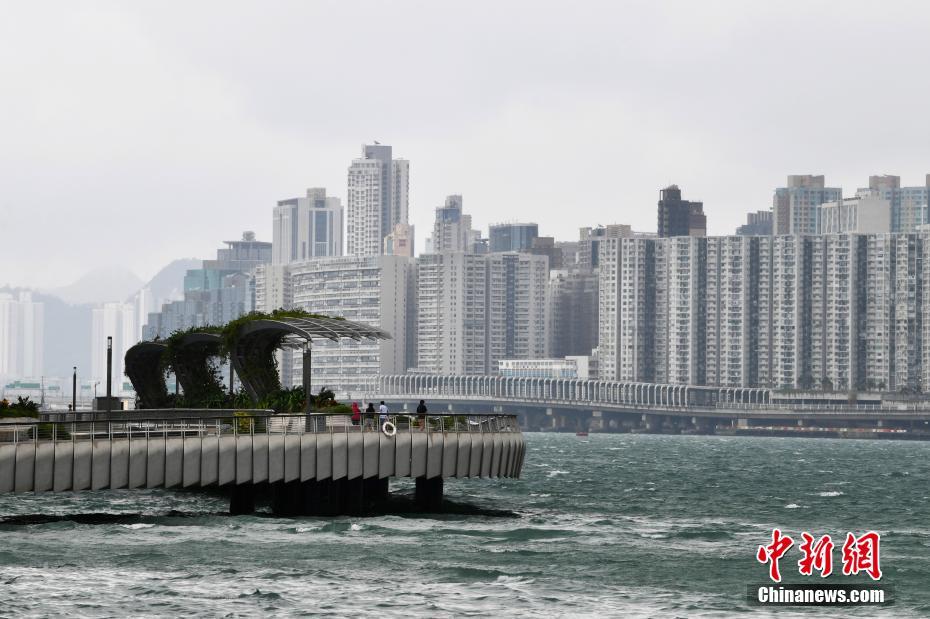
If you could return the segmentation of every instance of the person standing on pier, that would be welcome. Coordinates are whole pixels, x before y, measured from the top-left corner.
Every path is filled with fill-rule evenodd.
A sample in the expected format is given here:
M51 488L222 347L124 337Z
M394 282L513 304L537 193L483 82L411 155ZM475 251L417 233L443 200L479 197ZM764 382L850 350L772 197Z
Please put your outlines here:
M352 414L351 418L352 424L356 426L360 425L361 419L361 411L359 407L357 402L353 402L351 406Z
M426 426L427 421L427 417L428 410L423 399L421 399L417 407L416 412L418 416L420 431L424 431Z
M383 400L381 401L379 407L379 416L380 424L384 424L388 419L388 408Z
M374 426L375 418L375 413L376 413L373 402L369 402L366 408L365 413L366 413L365 418L366 428L370 425Z

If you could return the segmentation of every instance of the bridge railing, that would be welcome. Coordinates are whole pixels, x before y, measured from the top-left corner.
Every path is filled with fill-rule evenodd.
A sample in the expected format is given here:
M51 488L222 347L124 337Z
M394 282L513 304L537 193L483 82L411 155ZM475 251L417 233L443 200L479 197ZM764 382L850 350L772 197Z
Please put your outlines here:
M347 414L274 415L231 414L218 416L213 410L197 416L152 416L148 410L149 416L86 421L68 421L0 422L0 443L35 443L108 439L135 439L275 435L383 433L389 436L399 433L443 434L448 433L500 433L521 432L516 416L507 414L425 415L390 414L382 417L377 414L364 414L357 426Z

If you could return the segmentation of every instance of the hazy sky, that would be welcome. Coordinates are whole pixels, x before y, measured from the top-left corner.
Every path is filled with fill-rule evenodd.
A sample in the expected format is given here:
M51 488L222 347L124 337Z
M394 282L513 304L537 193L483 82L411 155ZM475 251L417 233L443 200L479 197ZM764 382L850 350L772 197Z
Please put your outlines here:
M212 256L219 243L249 229L270 241L273 204L317 185L344 199L347 167L364 141L380 140L411 161L411 215L420 249L432 226L433 210L449 193L461 193L477 227L504 220L537 220L542 234L572 240L579 226L619 222L655 231L658 189L677 182L688 199L704 199L710 234L731 233L747 211L769 208L772 190L790 173L820 173L850 194L873 173L898 173L906 185L922 184L930 166L930 79L930 2L539 2L394 2L45 2L0 0L0 283L39 286L64 285L90 269L117 263L146 279L172 258Z

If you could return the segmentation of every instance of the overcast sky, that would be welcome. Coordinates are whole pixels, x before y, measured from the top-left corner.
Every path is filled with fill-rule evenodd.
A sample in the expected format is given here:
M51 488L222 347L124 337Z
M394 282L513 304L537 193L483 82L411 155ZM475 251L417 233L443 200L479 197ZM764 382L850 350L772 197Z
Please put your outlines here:
M930 169L930 79L930 2L602 2L438 2L45 2L0 0L0 283L45 287L66 284L93 268L119 264L146 279L175 257L211 257L219 243L249 229L270 241L273 204L317 185L344 199L347 167L365 141L380 140L411 161L411 215L420 249L432 226L433 210L449 193L461 193L477 227L504 220L537 220L542 234L573 240L582 225L628 223L643 231L655 230L658 189L677 182L686 198L704 200L710 234L730 234L749 211L770 208L772 191L790 173L819 173L850 194L874 173L899 174L906 185L921 185Z

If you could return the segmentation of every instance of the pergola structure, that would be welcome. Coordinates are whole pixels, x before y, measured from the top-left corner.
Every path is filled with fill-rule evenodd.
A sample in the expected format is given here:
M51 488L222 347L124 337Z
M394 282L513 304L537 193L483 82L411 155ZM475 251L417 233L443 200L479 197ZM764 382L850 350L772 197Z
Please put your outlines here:
M124 361L125 367L125 372L129 378L138 397L141 408L159 408L165 406L168 400L168 396L161 365L161 359L167 348L165 344L161 342L144 341L137 344L127 350Z
M280 388L280 380L275 365L274 354L279 348L303 349L303 385L309 395L310 389L311 356L310 345L314 339L382 340L392 338L388 332L368 325L343 319L323 317L274 317L243 321L229 339L217 333L195 331L184 335L177 344L178 350L171 361L172 369L186 394L192 394L210 388L215 381L210 360L223 354L224 341L232 343L229 352L232 367L245 390L253 400L259 401ZM166 405L168 396L164 381L162 360L169 347L163 342L143 341L128 350L125 357L126 371L144 407L158 408Z
M221 357L223 350L223 339L219 334L207 332L194 332L185 334L179 343L180 357L172 360L172 369L175 373L176 379L185 393L196 398L207 395L215 395L223 391L223 386L217 379L212 359Z
M336 341L343 339L361 340L366 339L382 340L391 338L390 334L381 329L360 323L341 319L314 317L286 317L249 321L240 326L235 335L235 346L230 352L232 364L240 379L244 388L254 400L260 400L280 387L280 380L274 365L274 352L280 348L303 349L303 386L310 393L311 352L309 347L313 340L321 338Z

